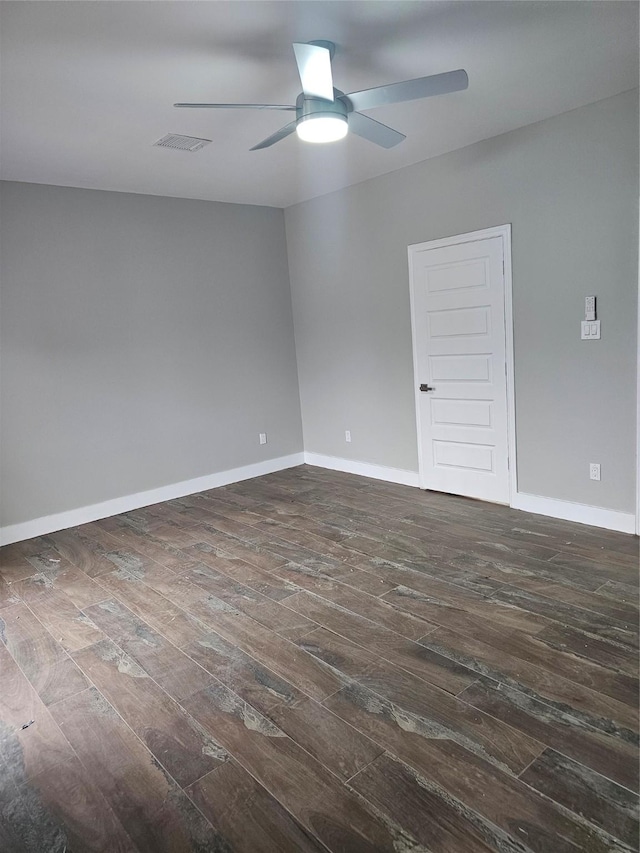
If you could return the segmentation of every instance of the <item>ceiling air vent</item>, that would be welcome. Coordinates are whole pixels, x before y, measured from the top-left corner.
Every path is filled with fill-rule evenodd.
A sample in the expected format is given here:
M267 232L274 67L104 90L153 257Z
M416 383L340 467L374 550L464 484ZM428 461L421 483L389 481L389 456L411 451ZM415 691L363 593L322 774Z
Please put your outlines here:
M178 150L194 152L199 150L205 146L210 144L211 140L192 137L174 134L169 134L156 142L154 146L174 149Z

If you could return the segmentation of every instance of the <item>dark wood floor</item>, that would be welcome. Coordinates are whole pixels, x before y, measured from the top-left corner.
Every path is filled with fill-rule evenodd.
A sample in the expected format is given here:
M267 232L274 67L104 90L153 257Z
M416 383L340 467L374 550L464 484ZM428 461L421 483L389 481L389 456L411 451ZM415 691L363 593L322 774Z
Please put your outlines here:
M5 547L0 553L0 851L93 851L204 852L385 851L392 853L563 853L637 850L638 842L638 539L489 505L304 466Z

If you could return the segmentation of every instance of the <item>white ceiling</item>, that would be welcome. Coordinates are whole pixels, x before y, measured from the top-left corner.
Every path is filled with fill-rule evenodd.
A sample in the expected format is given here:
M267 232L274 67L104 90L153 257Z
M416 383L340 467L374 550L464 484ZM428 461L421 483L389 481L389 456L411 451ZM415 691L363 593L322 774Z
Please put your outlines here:
M254 2L153 2L97 0L90 2L19 2L0 2L2 29L2 178L12 180L284 207L636 87L638 83L638 5L634 2L483 2L405 2L401 0ZM406 141L388 151L353 135L325 147L301 143L294 134L272 148L250 153L249 148L291 120L291 113L267 111L198 111L173 109L174 101L294 103L300 88L291 42L326 38L338 44L333 64L334 85L346 92L465 67L471 80L468 91L376 109L368 114L408 135ZM213 143L195 154L152 147L154 142L169 132L208 138Z

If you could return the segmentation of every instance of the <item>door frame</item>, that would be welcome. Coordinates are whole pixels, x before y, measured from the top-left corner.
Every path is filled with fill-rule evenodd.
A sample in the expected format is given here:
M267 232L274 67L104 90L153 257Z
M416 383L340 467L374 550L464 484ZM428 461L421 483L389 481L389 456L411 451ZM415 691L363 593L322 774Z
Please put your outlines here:
M517 469L515 413L514 363L513 310L511 240L511 223L480 230L428 241L408 246L409 279L413 362L415 407L416 413L419 487L424 490L428 488L423 455L420 407L420 400L415 305L415 284L413 278L413 258L418 252L499 237L502 238L504 277L505 340L507 411L507 446L509 481L509 505L513 507L517 489Z

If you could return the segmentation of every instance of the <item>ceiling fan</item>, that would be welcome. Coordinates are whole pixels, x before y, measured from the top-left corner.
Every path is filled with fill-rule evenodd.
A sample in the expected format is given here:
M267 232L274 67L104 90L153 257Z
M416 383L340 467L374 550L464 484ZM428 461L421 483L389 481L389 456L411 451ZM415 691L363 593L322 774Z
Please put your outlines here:
M293 48L303 90L293 105L257 104L177 103L173 106L180 108L239 109L283 110L296 112L296 119L250 149L253 151L269 147L295 132L302 140L312 142L331 142L342 138L350 131L384 148L391 148L406 139L405 135L364 115L361 111L381 106L464 90L469 86L467 72L461 69L346 94L333 87L331 63L336 47L331 41L318 40L307 43L294 43Z

